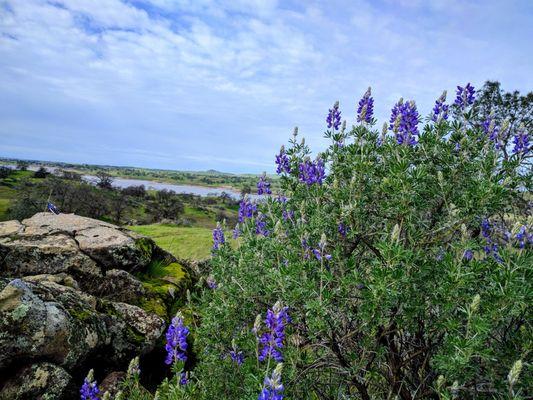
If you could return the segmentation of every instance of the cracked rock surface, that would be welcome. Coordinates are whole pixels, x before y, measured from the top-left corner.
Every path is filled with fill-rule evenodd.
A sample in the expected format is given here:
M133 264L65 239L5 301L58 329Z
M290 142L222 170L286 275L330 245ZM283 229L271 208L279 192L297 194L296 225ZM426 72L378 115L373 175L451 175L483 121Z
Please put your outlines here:
M69 214L38 213L31 218L21 221L0 222L0 399L64 399L77 398L77 384L92 366L99 365L110 370L123 370L131 358L151 351L164 332L165 324L162 318L137 306L139 298L145 295L145 287L133 274L145 271L156 256L167 255L149 239L104 222Z

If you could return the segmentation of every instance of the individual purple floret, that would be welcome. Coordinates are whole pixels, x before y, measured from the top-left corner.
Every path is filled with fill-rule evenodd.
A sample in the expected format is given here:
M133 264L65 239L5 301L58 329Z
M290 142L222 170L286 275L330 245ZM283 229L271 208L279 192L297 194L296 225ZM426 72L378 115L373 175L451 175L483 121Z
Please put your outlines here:
M357 121L360 122L370 123L372 121L373 113L374 100L371 96L371 88L369 87L362 98L358 103L357 116Z
M269 235L270 231L267 228L267 224L262 213L259 213L256 219L256 234L265 236L265 237Z
M322 184L325 177L325 169L324 164L322 160L319 159L314 162L309 160L305 160L299 167L299 178L300 182L305 183L309 186L315 184Z
M247 219L252 218L257 209L257 206L250 201L249 198L245 197L241 201L239 205L238 217L238 221L242 223L245 219Z
M443 120L447 120L448 118L448 112L449 106L445 104L447 92L445 90L440 97L436 100L433 110L432 120L435 122L439 122Z
M337 101L334 105L332 109L329 109L329 111L328 115L326 119L327 124L327 128L329 129L333 128L334 130L338 130L341 124L341 113L339 109L339 102Z
M180 377L179 384L183 386L188 384L188 380L187 373L185 372L181 372Z
M224 232L223 232L222 228L219 223L217 223L217 227L213 230L212 237L213 235L213 250L218 250L225 242Z
M468 249L464 251L463 255L463 259L467 261L471 261L473 258L474 253L473 252L471 249Z
M514 145L513 150L513 154L522 153L525 155L529 152L530 148L529 138L529 134L525 127L521 126L515 134L513 138L513 143Z
M241 366L244 362L244 355L242 351L232 350L229 353L232 360L234 362L239 366Z
M301 243L301 244L303 251L304 259L309 259L311 249L306 239L303 239Z
M338 224L338 230L339 234L343 237L346 237L348 231L348 227L343 223L342 222Z
M216 281L212 276L208 276L206 280L207 286L211 289L215 289L219 286L218 285Z
M268 195L272 194L271 187L271 183L266 179L266 175L264 173L260 178L257 184L257 194L260 195L264 195L264 194Z
M281 381L281 374L282 364L278 364L270 377L265 377L264 381L264 385L262 390L257 400L283 400L283 395L284 387Z
M238 226L234 226L236 227L232 230L232 238L235 239L239 238L241 234L241 232Z
M100 391L94 378L93 370L90 370L87 376L84 380L84 382L80 390L81 400L99 400L99 395Z
M486 245L484 246L484 250L487 255L491 255L497 262L503 262L503 260L499 254L498 247L497 243L493 243L493 228L489 221L486 218L482 220L481 227L481 232L482 236L486 239Z
M401 99L392 109L389 129L395 133L397 142L401 145L404 144L414 146L417 142L417 137L419 134L417 126L419 122L419 115L414 101L405 102Z
M527 230L526 226L522 226L519 231L515 236L515 238L518 242L518 246L522 249L525 248L526 244L530 244L529 245L533 244L533 233L529 233Z
M460 109L464 110L468 106L473 104L475 100L475 88L468 83L465 87L457 86L456 98L455 103Z
M167 352L167 356L165 362L168 366L176 362L181 361L185 362L187 359L187 337L189 333L189 329L185 326L184 326L182 318L178 317L174 317L171 322L166 334L166 342L165 349Z
M258 357L259 361L263 361L270 357L279 362L283 361L283 357L280 350L284 346L285 332L285 325L291 322L291 320L288 314L288 307L282 307L279 301L277 302L272 309L267 310L265 322L268 330L261 335L259 342L262 347Z
M276 160L275 160L277 167L276 171L278 175L284 172L289 173L291 172L290 166L290 162L289 158L286 153L285 150L284 146L282 146L278 155L276 155Z
M289 220L293 220L295 215L293 210L283 210L282 212L282 216L283 220L287 221Z

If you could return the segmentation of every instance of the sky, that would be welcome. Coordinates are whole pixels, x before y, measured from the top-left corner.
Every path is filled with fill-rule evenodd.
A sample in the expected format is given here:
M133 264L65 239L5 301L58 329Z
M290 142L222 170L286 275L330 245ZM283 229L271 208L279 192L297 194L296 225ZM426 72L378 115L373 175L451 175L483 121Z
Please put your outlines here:
M348 125L355 123L356 103L371 85L379 126L388 119L391 108L400 97L416 100L421 115L428 115L436 98L446 89L453 102L455 87L470 82L477 88L487 79L500 81L505 90L529 91L533 90L533 0L373 0L329 1L215 0L0 0L0 156L17 158L183 170L216 170L239 173L274 172L274 157L297 125L315 153L328 145L323 136L327 111L337 99Z

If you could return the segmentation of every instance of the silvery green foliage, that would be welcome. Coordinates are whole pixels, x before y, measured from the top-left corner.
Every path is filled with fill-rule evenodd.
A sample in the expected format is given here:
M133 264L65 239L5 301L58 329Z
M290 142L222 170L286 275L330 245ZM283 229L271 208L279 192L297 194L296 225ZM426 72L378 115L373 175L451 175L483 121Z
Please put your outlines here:
M427 124L418 126L416 112L411 112L405 129L413 140L404 145L393 129L380 133L365 121L347 131L327 130L326 135L333 144L315 158L308 147L294 136L276 158L283 188L282 196L269 196L249 218L243 218L240 225L241 244L237 250L223 244L212 260L212 277L217 283L217 290L206 290L200 303L201 324L195 334L198 357L193 384L202 398L254 399L262 392L265 377L271 376L277 363L257 360L261 349L256 332L265 324L255 316L262 315L277 301L286 306L293 322L287 324L283 346L280 350L284 364L281 380L286 398L295 399L426 399L523 398L533 383L527 373L517 373L517 359L526 371L531 365L532 326L530 306L533 302L531 234L531 152L508 152L496 147L483 128L472 121L472 93L468 86L457 118L428 118ZM302 180L300 172L312 163L326 167L320 182ZM240 368L225 356L234 343L246 356ZM256 226L258 215L271 235L257 235ZM489 221L492 230L488 239L482 232L482 221ZM330 257L316 257L316 249ZM405 102L415 111L415 102Z

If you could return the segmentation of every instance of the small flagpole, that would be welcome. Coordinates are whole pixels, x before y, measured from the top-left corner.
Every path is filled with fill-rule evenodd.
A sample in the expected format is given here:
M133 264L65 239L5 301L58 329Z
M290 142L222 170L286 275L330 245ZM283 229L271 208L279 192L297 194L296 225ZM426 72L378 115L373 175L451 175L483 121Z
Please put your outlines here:
M52 190L51 188L49 194L46 204L44 212L45 210L45 212L48 211L48 204L49 204L52 192Z

